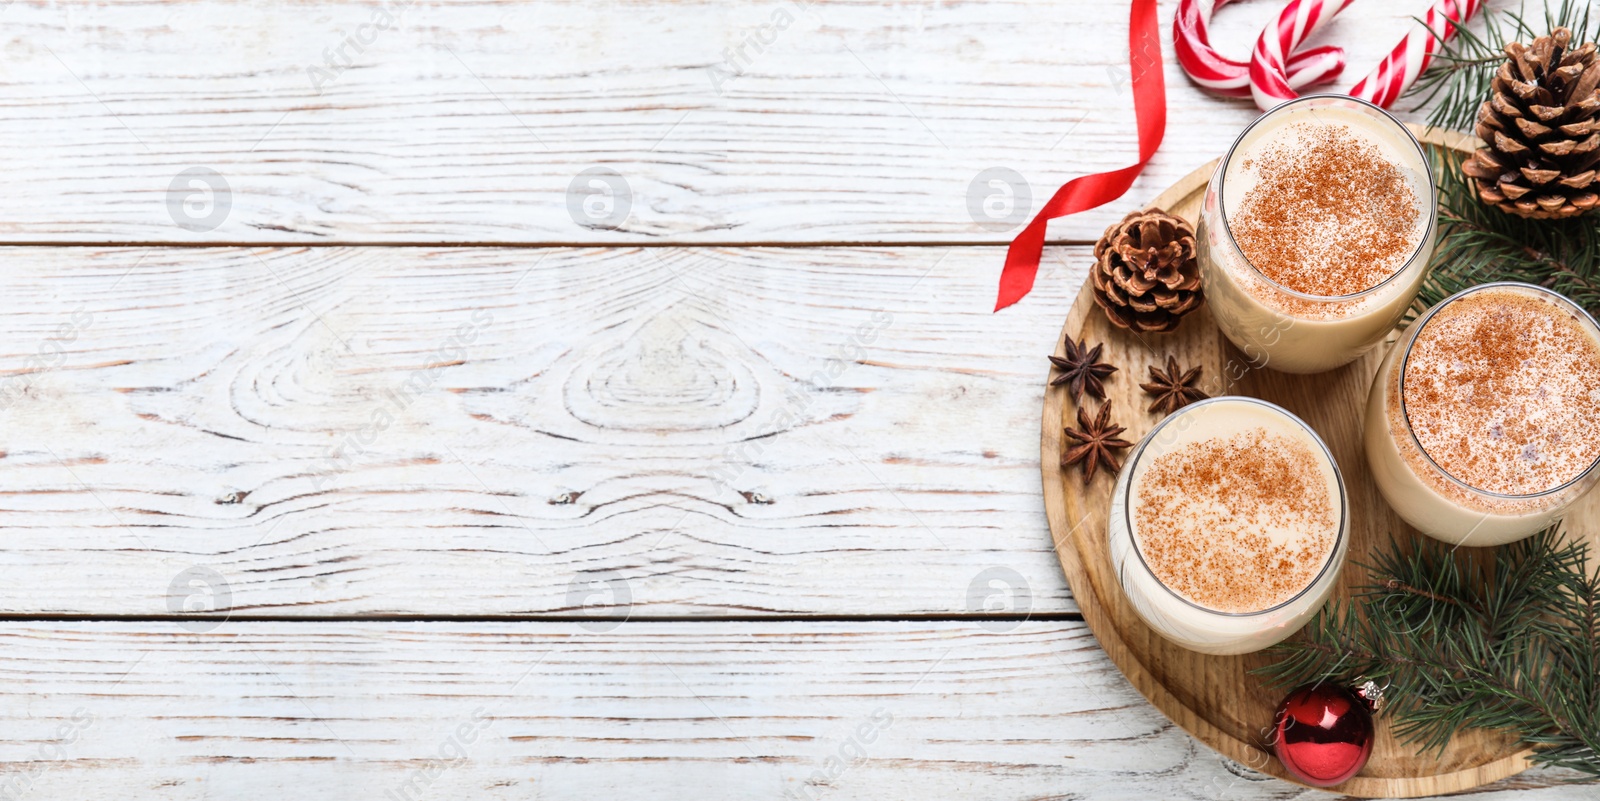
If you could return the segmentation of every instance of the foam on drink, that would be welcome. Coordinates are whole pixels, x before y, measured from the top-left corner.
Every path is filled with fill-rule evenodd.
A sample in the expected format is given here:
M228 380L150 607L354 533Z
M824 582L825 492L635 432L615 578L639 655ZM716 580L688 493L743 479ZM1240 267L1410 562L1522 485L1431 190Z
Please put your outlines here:
M1405 265L1426 231L1426 219L1420 200L1426 193L1400 165L1405 163L1409 142L1398 142L1367 123L1356 125L1351 112L1341 109L1306 110L1287 114L1229 166L1225 213L1235 242L1253 267L1280 286L1309 295L1336 297L1363 292L1384 282Z
M1417 336L1405 360L1401 409L1425 454L1446 474L1475 489L1503 495L1529 495L1544 492L1577 478L1600 458L1600 345L1587 322L1549 297L1515 287L1501 287L1465 295L1434 313Z
M1293 598L1318 578L1339 536L1341 511L1338 477L1323 448L1298 426L1255 404L1232 404L1197 416L1194 422L1153 453L1146 454L1132 480L1130 512L1135 542L1146 564L1163 585L1200 607L1224 613L1253 613L1272 608Z

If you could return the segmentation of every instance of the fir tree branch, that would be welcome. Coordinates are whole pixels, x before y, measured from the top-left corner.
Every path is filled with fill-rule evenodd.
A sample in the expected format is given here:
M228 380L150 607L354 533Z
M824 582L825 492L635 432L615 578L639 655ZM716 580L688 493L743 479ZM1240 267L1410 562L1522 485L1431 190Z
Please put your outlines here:
M1388 591L1405 593L1425 598L1434 601L1452 604L1459 604L1456 600L1442 595L1408 585L1397 579L1389 579L1383 583L1382 587Z
M1434 163L1439 195L1439 234L1430 265L1430 271L1412 311L1412 317L1446 297L1471 286L1492 281L1507 280L1537 284L1561 292L1593 314L1600 315L1600 213L1563 220L1526 220L1482 203L1470 181L1460 171L1463 154L1436 150Z
M1351 604L1329 603L1298 636L1270 650L1276 661L1254 671L1277 689L1330 680L1349 685L1369 679L1390 685L1385 694L1396 734L1426 751L1440 751L1461 731L1471 728L1508 730L1535 747L1534 761L1600 777L1600 571L1590 573L1587 546L1552 529L1485 555L1472 549L1451 549L1435 540L1422 540L1407 549L1395 542L1367 567L1374 580Z

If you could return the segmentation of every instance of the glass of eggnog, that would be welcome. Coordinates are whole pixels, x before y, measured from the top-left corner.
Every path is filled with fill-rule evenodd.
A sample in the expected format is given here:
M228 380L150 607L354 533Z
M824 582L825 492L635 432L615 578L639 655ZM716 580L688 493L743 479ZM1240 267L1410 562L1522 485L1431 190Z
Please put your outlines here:
M1226 396L1187 405L1163 420L1138 444L1116 479L1107 528L1112 565L1131 606L1152 629L1183 647L1211 654L1237 654L1260 650L1293 634L1320 608L1336 584L1347 553L1348 508L1344 484L1336 462L1319 436L1296 416L1271 403L1252 398Z
M1417 319L1390 350L1373 382L1365 418L1365 448L1376 482L1395 512L1420 531L1447 542L1475 546L1497 545L1523 538L1552 524L1600 478L1600 329L1582 308L1554 291L1528 284L1501 282L1476 286L1445 299Z
M1403 315L1421 285L1434 244L1436 210L1435 187L1427 154L1407 128L1380 108L1346 96L1312 95L1281 104L1251 123L1222 158L1204 197L1197 234L1197 253L1204 289L1217 325L1253 365L1293 373L1318 373L1346 364L1383 339Z

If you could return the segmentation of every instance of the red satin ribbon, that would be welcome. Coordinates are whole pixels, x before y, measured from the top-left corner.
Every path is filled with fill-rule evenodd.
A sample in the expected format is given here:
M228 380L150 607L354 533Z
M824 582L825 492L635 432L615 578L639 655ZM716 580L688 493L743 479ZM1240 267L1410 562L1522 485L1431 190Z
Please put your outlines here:
M1015 303L1031 292L1039 266L1049 220L1094 208L1117 199L1126 192L1159 147L1164 133L1166 118L1165 95L1156 0L1133 0L1130 15L1130 69L1139 144L1138 163L1118 170L1079 177L1062 186L1011 243L1000 280L996 311Z

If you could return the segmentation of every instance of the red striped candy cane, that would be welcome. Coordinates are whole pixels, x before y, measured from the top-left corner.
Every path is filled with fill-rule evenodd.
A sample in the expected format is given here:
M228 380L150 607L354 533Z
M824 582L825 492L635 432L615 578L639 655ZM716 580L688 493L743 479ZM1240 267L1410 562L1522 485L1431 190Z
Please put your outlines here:
M1372 72L1347 93L1386 108L1391 105L1427 66L1438 49L1455 33L1456 27L1477 12L1482 0L1436 0L1425 18L1425 29L1410 32ZM1249 69L1251 92L1258 106L1264 110L1299 96L1287 77L1285 55L1340 11L1352 0L1292 0L1280 14L1276 24L1267 28L1257 42Z
M1251 95L1248 63L1231 59L1219 53L1210 45L1208 29L1213 12L1232 0L1180 0L1173 24L1173 40L1178 61L1186 73L1195 83L1216 94L1242 97ZM1334 46L1323 46L1289 55L1286 65L1288 85L1297 89L1335 79L1345 66L1344 49Z
M1248 63L1227 58L1210 46L1208 30L1210 19L1215 9L1231 0L1181 0L1174 18L1173 33L1176 54L1183 69L1198 84L1214 93L1231 96L1250 96ZM1292 87L1301 88L1336 78L1345 65L1344 50L1336 46L1324 46L1289 55L1287 64L1288 82Z
M1265 110L1285 101L1297 98L1298 94L1289 82L1286 70L1287 55L1292 52L1307 38L1337 15L1352 0L1291 0L1280 13L1276 21L1264 30L1253 51L1249 71L1251 93L1259 107Z
M1454 34L1457 26L1473 16L1481 5L1481 0L1439 0L1428 12L1424 21L1425 29L1412 31L1383 59L1374 71L1357 83L1348 93L1387 109L1417 77L1426 69L1434 55Z

